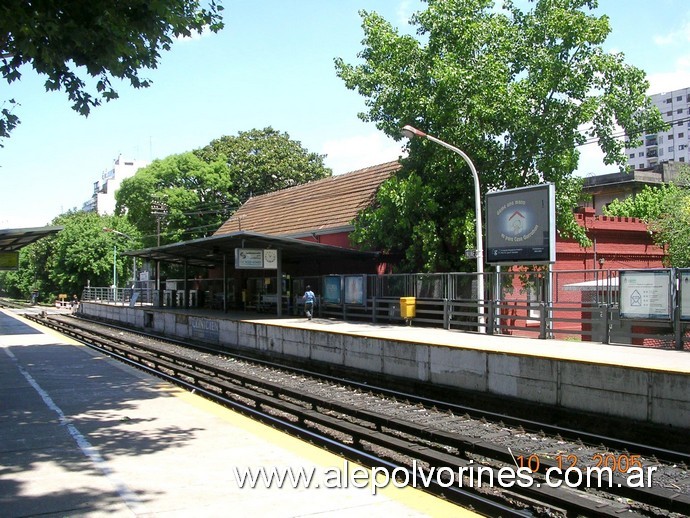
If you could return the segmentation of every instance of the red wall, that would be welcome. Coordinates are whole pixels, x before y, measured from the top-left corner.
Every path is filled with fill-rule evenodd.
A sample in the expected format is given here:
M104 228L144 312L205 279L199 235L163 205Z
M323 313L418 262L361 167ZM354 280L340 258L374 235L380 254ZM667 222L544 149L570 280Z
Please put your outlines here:
M635 218L595 216L593 208L580 208L575 215L577 223L586 229L588 236L592 242L591 246L584 248L574 241L566 239L557 239L555 270L596 269L602 268L607 269L659 268L664 266L665 253L663 249L654 244L652 236L644 222ZM604 259L604 265L600 264L600 259Z

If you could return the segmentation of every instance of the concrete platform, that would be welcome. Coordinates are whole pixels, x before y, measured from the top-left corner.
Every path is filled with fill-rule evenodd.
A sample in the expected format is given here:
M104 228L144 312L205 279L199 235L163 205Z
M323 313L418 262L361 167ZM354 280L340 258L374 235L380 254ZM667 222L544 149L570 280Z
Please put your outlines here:
M207 311L117 306L84 302L80 310L86 315L153 330L175 338L203 340L237 350L257 351L272 357L283 356L307 362L319 362L407 380L487 393L551 406L663 425L690 428L690 353L682 351L559 340L544 340L397 325L358 323L327 319L281 318L243 313L227 314Z
M386 488L373 495L370 488L289 487L240 487L236 470L274 469L313 470L317 481L323 483L326 472L343 468L344 460L244 417L103 356L64 337L39 327L4 309L0 313L0 514L3 518L37 516L184 516L225 517L233 515L284 517L311 516L472 516L469 512L411 488Z

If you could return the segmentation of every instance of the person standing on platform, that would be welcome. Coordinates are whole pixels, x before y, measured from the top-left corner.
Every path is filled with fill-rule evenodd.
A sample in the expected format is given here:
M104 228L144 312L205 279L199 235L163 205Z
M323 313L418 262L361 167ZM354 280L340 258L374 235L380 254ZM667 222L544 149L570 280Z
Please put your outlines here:
M307 284L306 289L303 298L305 305L305 312L309 320L311 320L313 315L314 306L315 300L315 294L311 291L311 287Z

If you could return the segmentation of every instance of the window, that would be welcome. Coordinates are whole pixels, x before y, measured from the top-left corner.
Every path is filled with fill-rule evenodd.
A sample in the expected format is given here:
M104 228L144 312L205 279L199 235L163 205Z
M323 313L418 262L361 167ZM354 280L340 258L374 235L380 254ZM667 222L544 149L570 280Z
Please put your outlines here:
M681 114L683 113L683 109L677 109L677 113L676 111L677 114Z
M679 160L681 162L685 162L685 158L684 157L680 157Z
M674 147L673 146L669 146L668 149L669 152L673 152L674 151Z
M682 150L686 149L687 145L683 144L681 144L678 146L678 150Z
M678 138L682 138L684 137L684 133L683 132L679 132L678 134Z
M674 139L674 135L673 134L669 134L671 135L668 135L668 140L672 140Z
M666 99L665 102L666 103L668 104L672 103L672 98L670 97Z
M659 148L659 155L660 157L664 155L664 151L663 148Z
M630 153L629 158L635 158L635 153Z
M663 143L663 137L664 136L660 135L658 137L658 143L661 144Z
M685 121L681 120L679 121L678 121L677 125L680 126L682 126L684 122Z
M641 169L642 169L646 166L645 165L644 163L640 163L638 168Z
M671 109L670 111L667 111L666 115L668 116L672 116L673 113Z
M638 157L642 157L646 154L644 152L638 152Z
M682 96L677 96L676 100L678 101L682 101Z

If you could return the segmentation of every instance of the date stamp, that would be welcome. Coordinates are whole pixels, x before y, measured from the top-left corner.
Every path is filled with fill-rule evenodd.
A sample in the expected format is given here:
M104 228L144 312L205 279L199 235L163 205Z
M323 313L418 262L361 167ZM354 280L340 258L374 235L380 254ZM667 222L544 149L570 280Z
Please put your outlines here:
M630 472L632 468L643 468L640 455L631 454L595 453L588 462L575 454L559 454L552 458L559 470L566 470L570 468L578 468L587 466L591 466L597 468L609 468L612 472L616 472L626 474ZM542 465L542 460L538 454L531 454L527 456L521 455L514 457L519 468L526 468L533 472L539 472ZM546 463L551 467L550 463Z

